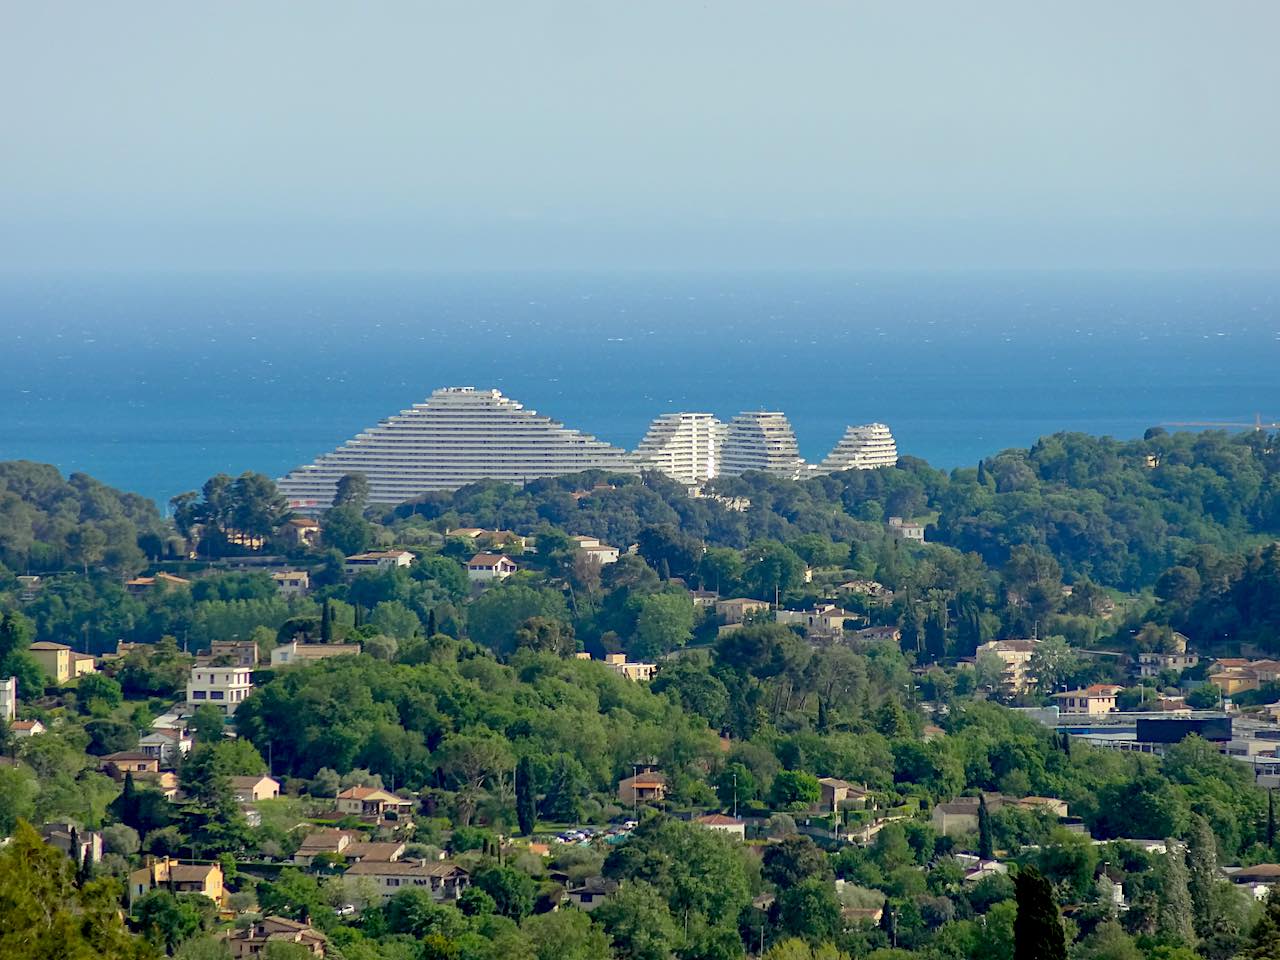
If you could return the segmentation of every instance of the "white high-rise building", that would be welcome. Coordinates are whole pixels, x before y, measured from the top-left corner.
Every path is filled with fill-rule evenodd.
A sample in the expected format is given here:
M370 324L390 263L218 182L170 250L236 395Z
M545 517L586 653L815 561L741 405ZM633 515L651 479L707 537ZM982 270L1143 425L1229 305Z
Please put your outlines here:
M306 466L294 470L276 483L294 509L318 511L331 506L338 481L347 474L361 473L368 479L370 503L396 504L434 490L452 490L480 480L523 481L600 469L629 472L634 470L625 451L543 416L494 390L454 387L435 390L428 400L387 419Z
M718 475L726 430L725 425L712 414L680 412L662 414L652 422L645 436L632 455L638 468L658 471L673 479L685 484L699 484Z
M897 461L896 443L890 430L885 424L872 423L858 426L849 426L841 439L814 472L821 474L829 474L852 469L871 469L894 466Z
M0 679L0 720L11 723L16 717L16 710L18 698L16 677Z
M731 420L727 428L722 454L721 475L735 476L748 471L762 471L781 478L796 479L804 472L804 463L800 456L794 432L786 416L780 412L755 411L740 413Z

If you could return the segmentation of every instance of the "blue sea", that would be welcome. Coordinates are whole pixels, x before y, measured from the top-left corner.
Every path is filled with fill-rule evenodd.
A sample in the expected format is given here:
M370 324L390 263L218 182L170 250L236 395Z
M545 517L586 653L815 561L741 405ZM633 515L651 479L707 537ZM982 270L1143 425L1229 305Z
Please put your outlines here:
M1280 419L1276 364L1280 351L1280 273L764 273L738 274L346 274L52 275L0 278L0 458L45 461L165 501L219 471L282 474L444 385L495 387L533 408L620 445L634 446L652 417L667 410L708 410L726 418L743 409L781 409L791 416L805 457L819 460L850 424L878 420L890 424L904 452L950 468L1063 429L1131 438L1162 422Z

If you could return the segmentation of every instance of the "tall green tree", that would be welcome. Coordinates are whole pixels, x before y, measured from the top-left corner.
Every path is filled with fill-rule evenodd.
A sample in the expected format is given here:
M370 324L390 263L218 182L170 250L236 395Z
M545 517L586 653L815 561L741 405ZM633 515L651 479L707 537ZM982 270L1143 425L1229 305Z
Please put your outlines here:
M1015 880L1017 914L1014 926L1014 960L1067 960L1065 934L1051 884L1034 866L1021 869Z
M1158 929L1167 938L1194 947L1196 940L1192 902L1185 856L1181 845L1170 838L1166 843L1166 852L1159 874L1160 899L1158 917Z
M531 835L536 824L536 784L532 760L528 755L521 757L517 764L515 772L516 811L521 833L526 836Z
M1221 879L1218 868L1217 842L1211 827L1205 818L1197 815L1192 818L1190 831L1187 840L1187 853L1188 883L1195 930L1201 936L1208 936L1212 929L1216 912L1214 892Z
M990 815L985 798L985 794L981 794L979 799L978 812L978 854L981 859L988 860L994 859L994 849L992 827Z

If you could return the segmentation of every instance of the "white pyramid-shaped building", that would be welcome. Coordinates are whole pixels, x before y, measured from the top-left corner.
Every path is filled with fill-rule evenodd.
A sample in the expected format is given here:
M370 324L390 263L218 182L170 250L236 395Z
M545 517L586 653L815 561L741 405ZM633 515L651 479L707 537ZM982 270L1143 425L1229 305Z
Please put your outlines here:
M293 508L301 511L325 509L332 504L338 481L347 474L362 474L368 479L370 503L398 504L430 491L457 489L469 483L489 479L515 483L595 469L633 471L627 452L530 410L496 390L480 390L470 387L452 387L435 390L428 400L379 423L313 463L296 469L276 483Z
M789 421L784 413L773 411L747 411L735 416L728 424L722 450L721 475L736 476L748 471L761 471L783 479L797 479L804 471L805 465L799 454L795 434Z
M888 426L880 422L856 426L849 426L841 439L815 471L820 474L829 474L852 469L872 469L895 466L897 459L896 442Z

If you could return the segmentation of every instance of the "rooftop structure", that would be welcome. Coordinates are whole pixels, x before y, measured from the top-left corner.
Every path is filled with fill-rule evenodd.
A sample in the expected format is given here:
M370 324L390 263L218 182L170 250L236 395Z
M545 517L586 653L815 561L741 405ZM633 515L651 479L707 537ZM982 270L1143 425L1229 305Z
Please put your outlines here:
M494 390L478 390L472 387L450 387L434 391L428 400L382 421L311 464L295 469L277 483L295 510L323 510L332 504L338 481L347 474L362 473L368 479L370 502L390 504L405 501L432 490L450 490L485 479L513 482L576 473L591 469L630 470L625 451L543 416Z
M895 466L898 457L895 439L888 427L880 422L856 426L849 426L841 439L815 471L820 474L829 474L854 469L872 469Z
M727 428L722 452L721 475L736 476L748 471L760 471L785 479L798 479L804 467L792 427L785 414L780 412L755 411L740 413L731 420Z
M719 473L722 450L726 434L726 426L711 413L678 412L662 414L654 420L633 455L636 466L642 469L655 470L681 483L696 484L715 477Z
M0 721L11 722L16 719L16 709L18 700L17 683L17 677L0 679Z

